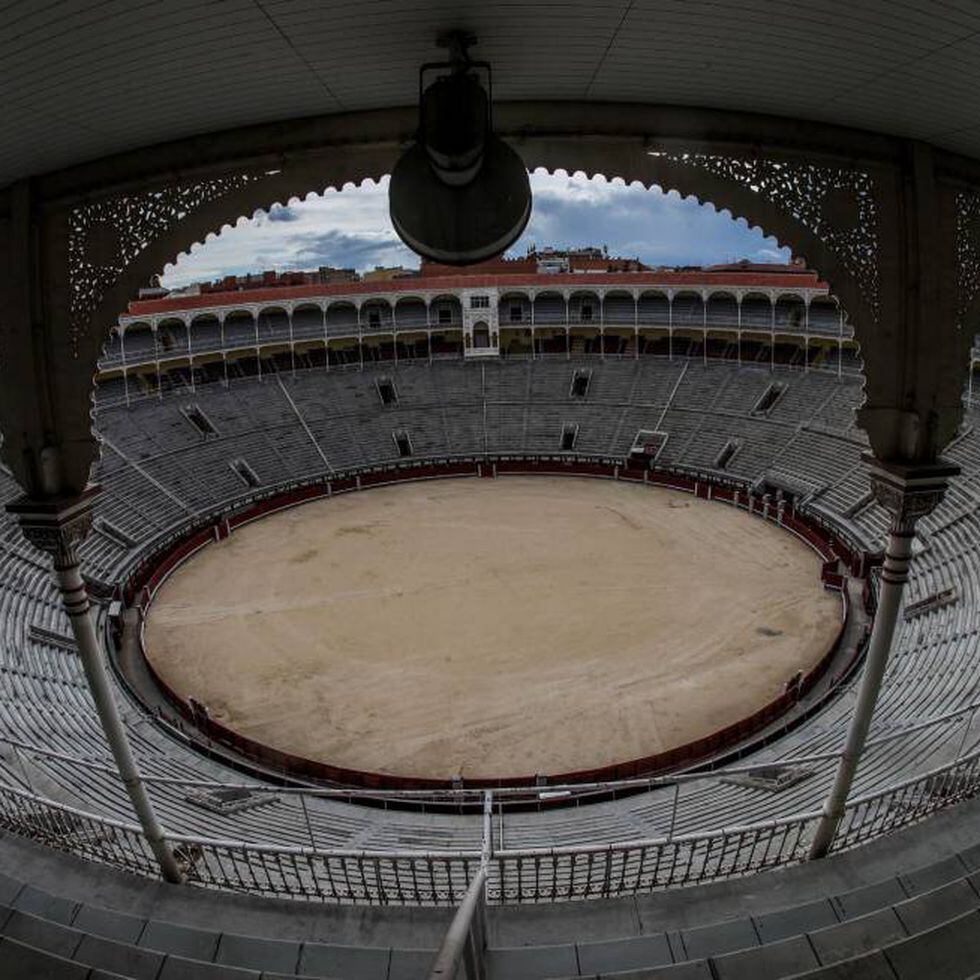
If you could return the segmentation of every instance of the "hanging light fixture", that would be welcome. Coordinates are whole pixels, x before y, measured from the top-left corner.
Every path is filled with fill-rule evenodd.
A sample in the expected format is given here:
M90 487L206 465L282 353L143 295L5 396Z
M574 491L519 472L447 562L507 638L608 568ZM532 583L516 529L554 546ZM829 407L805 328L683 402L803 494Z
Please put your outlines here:
M455 33L440 38L437 43L450 49L449 61L423 64L419 77L420 120L416 141L394 166L389 187L389 209L394 228L406 245L427 259L450 265L468 265L499 255L522 234L531 213L531 194L528 173L519 155L492 131L492 77L489 63L471 61L466 49L477 40L471 35ZM439 76L426 88L426 74L440 71ZM481 82L480 72L485 72L490 94Z

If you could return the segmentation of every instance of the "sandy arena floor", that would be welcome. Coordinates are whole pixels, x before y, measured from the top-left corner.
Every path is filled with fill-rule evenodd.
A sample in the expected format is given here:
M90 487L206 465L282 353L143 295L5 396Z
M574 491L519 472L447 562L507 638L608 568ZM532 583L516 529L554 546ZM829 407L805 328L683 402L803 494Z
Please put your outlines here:
M317 501L252 524L195 556L162 587L148 614L147 650L154 666L172 689L206 703L216 718L243 734L288 752L351 768L414 776L551 774L641 757L684 743L747 716L825 654L840 623L840 599L820 587L818 556L790 535L726 506L670 491L582 478L509 477L412 483Z

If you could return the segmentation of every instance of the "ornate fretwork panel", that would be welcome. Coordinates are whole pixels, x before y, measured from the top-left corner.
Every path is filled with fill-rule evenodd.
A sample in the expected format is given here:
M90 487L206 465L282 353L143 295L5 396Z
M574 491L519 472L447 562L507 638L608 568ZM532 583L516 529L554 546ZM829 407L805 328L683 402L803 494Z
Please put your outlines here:
M859 285L871 314L877 321L879 312L879 220L874 178L871 173L856 168L827 166L803 162L698 153L664 154L673 163L703 169L718 178L731 181L763 197L820 239L826 247L836 255L848 273Z
M980 295L980 192L972 191L961 191L956 196L956 256L957 312L961 320L968 314Z
M264 171L243 172L190 182L180 182L154 190L118 196L76 207L70 213L68 242L69 280L69 338L74 354L78 356L79 342L104 296L131 262L146 248L199 208L238 190L264 176Z

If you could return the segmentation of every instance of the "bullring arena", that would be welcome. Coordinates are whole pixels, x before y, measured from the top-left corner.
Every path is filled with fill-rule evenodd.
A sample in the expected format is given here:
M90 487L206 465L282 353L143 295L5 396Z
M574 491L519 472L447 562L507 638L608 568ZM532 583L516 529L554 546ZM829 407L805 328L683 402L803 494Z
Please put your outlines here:
M823 589L819 556L793 535L727 507L671 490L556 477L421 482L310 503L245 527L193 556L160 587L147 617L146 649L156 672L172 691L205 704L215 720L244 735L289 753L349 768L410 777L508 777L591 769L661 753L735 723L781 693L797 674L813 668L832 646L840 629L840 599Z
M575 963L714 965L787 947L762 939L770 913L805 931L867 935L823 906L899 916L901 902L931 902L935 880L968 875L969 853L937 856L933 827L974 794L980 768L980 579L976 483L980 456L974 408L947 453L966 474L920 524L906 599L860 768L823 873L806 860L851 722L877 597L888 513L868 489L865 437L853 419L864 393L858 352L838 319L810 310L820 345L724 332L725 303L667 308L674 329L657 326L663 301L644 294L628 312L610 298L602 345L579 307L567 329L539 325L559 309L551 296L534 302L535 337L502 325L498 353L468 357L459 330L433 324L392 348L386 318L366 337L329 289L328 343L316 343L324 318L266 313L215 332L215 320L192 309L150 331L138 304L104 354L95 414L101 447L92 530L80 548L124 728L187 887L165 906L107 878L96 898L133 911L177 971L189 961L183 928L205 933L212 959L233 956L235 930L253 930L237 963L254 962L255 939L285 975L425 978L454 910L477 884L497 933L486 953L493 980L585 976ZM159 867L114 768L50 573L6 516L2 541L2 764L0 873L12 878L62 852L106 873L125 869L142 888ZM634 912L673 890L719 886L732 901L696 928L658 904L639 935ZM55 864L47 888L76 895L78 921L97 921L90 878ZM222 892L287 899L294 911L245 926ZM614 919L602 928L571 910L543 925L535 904L605 899ZM795 307L746 303L743 316L795 328ZM371 933L380 906L410 905L411 927ZM490 704L515 722L495 748L485 740ZM271 340L259 359L234 345L258 329ZM820 937L793 944L795 966L812 962ZM880 884L891 859L921 872ZM759 889L757 873L776 869L787 889ZM522 677L504 698L495 687L506 668ZM711 314L717 338L689 326ZM962 829L944 839L966 849L971 837ZM517 902L520 920L492 919ZM180 351L198 351L189 375ZM3 473L4 499L19 492Z

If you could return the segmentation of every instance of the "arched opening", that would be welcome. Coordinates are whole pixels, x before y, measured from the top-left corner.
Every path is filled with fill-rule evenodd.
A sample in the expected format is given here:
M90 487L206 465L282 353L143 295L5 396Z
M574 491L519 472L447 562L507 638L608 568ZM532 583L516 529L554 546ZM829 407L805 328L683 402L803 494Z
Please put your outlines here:
M246 310L233 310L224 317L222 326L224 347L228 351L239 349L256 347L258 343L256 316L253 312Z
M190 323L189 333L191 350L195 355L218 351L222 349L224 343L221 320L214 314L207 313L193 317Z
M531 322L531 315L533 304L529 296L525 293L506 290L501 294L498 305L498 321L501 326L526 324Z

